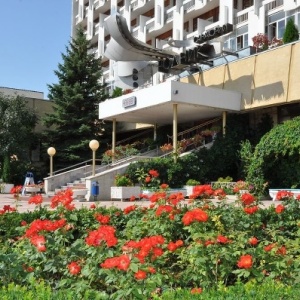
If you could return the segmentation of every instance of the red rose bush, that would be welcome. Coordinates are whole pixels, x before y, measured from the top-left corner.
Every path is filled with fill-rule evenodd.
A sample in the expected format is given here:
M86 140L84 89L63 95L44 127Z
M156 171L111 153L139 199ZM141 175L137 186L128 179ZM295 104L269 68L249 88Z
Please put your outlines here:
M190 289L191 293L202 293L206 290L222 285L226 286L241 282L256 281L261 282L268 278L284 283L292 284L298 276L300 267L299 255L300 201L293 197L283 197L268 208L264 208L258 199L250 193L241 194L234 203L229 204L221 190L216 191L207 185L195 187L192 203L188 204L180 194L171 195L160 191L149 199L150 207L143 207L135 203L122 210L113 207L107 208L94 205L89 208L75 209L71 191L54 195L49 210L40 206L42 200L39 196L30 201L38 206L35 212L22 215L15 229L16 234L2 241L1 251L13 253L15 262L7 264L6 276L0 274L3 284L8 278L18 284L29 284L32 278L45 281L54 289L65 288L76 290L79 294L87 290L97 291L105 299L150 299L155 291L177 288ZM12 208L5 207L1 210L0 222L4 223L10 217L20 214ZM5 269L4 261L1 268ZM155 177L156 173L149 173Z

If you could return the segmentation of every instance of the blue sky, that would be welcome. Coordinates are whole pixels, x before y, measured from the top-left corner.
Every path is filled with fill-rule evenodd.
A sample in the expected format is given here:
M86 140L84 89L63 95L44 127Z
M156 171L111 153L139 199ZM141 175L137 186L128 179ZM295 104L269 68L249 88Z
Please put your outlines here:
M47 99L48 91L47 84L51 84L59 82L56 75L55 77L54 70L58 70L58 64L62 62L62 53L66 54L66 50L71 38L71 20L72 0L1 0L0 35L0 87L6 87L44 92L44 98Z

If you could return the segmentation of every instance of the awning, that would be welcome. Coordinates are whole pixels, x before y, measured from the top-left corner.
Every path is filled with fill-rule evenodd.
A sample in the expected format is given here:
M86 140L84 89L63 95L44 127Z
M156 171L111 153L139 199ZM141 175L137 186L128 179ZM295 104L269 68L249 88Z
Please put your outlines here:
M99 119L104 120L115 120L118 122L126 122L152 124L172 124L173 120L173 105L177 103L177 114L179 123L183 123L221 116L222 112L239 112L241 108L241 93L235 91L231 91L208 87L199 86L195 84L185 83L177 81L171 81L143 89L113 99L109 99L99 104Z

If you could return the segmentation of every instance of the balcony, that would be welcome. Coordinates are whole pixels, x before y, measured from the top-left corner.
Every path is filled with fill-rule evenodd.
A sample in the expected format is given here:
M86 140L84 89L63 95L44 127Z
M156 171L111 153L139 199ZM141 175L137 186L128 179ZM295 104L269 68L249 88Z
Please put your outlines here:
M239 12L240 13L237 13L234 23L238 25L239 24L244 23L242 22L247 22L248 20L248 12L244 13L243 11L243 13Z
M185 12L189 12L193 10L195 7L195 0L188 0L183 2L184 10Z
M174 12L176 8L177 7L173 7L169 9L166 11L165 23L167 23L173 20L174 16Z
M146 22L146 32L149 33L154 30L155 26L155 22L154 18L151 19Z
M95 0L94 3L94 10L98 9L100 6L100 0Z

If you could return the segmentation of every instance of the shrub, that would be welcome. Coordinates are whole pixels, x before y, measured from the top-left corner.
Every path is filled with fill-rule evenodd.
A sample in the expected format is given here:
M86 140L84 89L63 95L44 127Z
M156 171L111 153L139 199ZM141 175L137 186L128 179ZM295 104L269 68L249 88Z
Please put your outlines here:
M191 186L199 185L201 183L197 180L193 179L189 179L186 183L186 185Z
M291 18L289 18L287 22L283 37L283 42L284 44L289 43L295 41L297 41L299 38L299 32L297 27L295 24L293 19Z
M215 195L219 195L220 191L214 190L208 185L199 185L195 191L192 202L188 205L182 203L183 197L180 193L169 195L165 192L156 193L149 200L152 204L148 207L138 206L135 202L123 210L119 209L93 206L89 209L74 209L69 190L53 197L50 204L53 210L49 213L39 208L35 212L36 218L28 223L17 221L17 235L11 230L12 236L6 235L7 240L0 244L0 285L7 287L10 282L25 286L30 286L32 278L46 284L54 290L68 290L76 292L83 299L87 291L100 291L104 299L150 299L156 291L184 289L194 292L216 290L220 287L230 288L238 283L249 284L256 282L262 283L270 280L283 285L291 285L299 280L300 263L299 259L300 251L298 244L299 234L299 217L300 201L291 197L285 197L278 206L273 205L262 210L259 199L250 194L243 194L232 204L220 199L217 204L210 199ZM16 213L6 209L1 211L0 218L15 218Z

